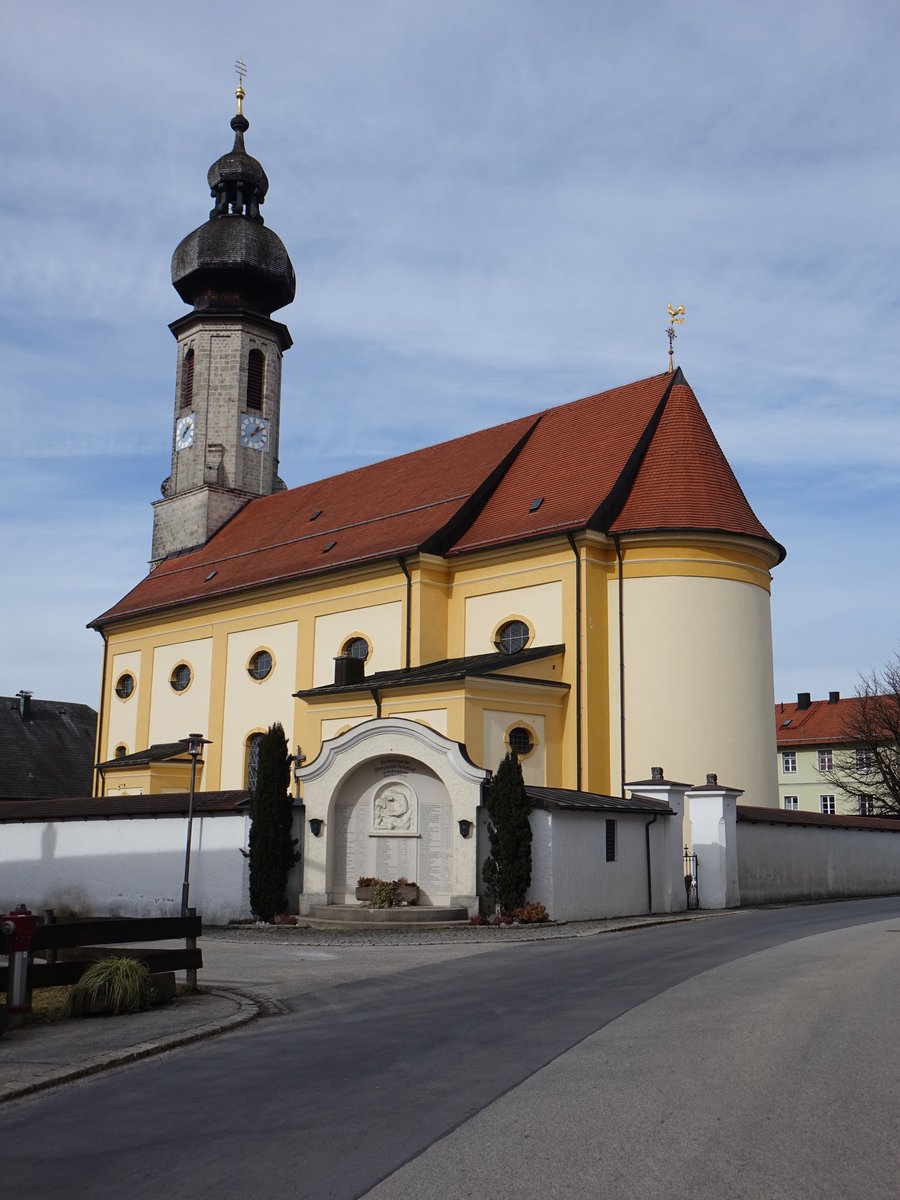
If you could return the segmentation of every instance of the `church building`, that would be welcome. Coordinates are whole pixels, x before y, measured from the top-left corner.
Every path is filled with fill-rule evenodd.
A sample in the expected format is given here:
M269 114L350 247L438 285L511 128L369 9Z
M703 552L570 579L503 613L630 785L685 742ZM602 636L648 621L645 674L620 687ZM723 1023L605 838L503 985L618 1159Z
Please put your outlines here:
M444 904L477 894L476 831L484 781L510 748L516 751L535 801L596 811L627 810L626 786L663 762L667 777L695 783L714 771L752 805L778 807L769 576L785 552L754 515L681 369L639 380L340 475L287 489L278 474L282 357L292 344L288 328L271 316L295 297L295 274L285 246L260 215L269 184L261 164L245 150L241 87L232 148L209 169L210 218L181 242L172 259L172 284L190 309L172 323L177 358L169 475L154 506L151 569L132 591L92 622L104 641L97 796L187 791L191 759L177 745L192 732L206 738L196 784L205 793L252 785L259 739L270 724L280 721L297 756L297 793L305 807L304 890L324 904L351 900L358 874L417 879L423 903Z

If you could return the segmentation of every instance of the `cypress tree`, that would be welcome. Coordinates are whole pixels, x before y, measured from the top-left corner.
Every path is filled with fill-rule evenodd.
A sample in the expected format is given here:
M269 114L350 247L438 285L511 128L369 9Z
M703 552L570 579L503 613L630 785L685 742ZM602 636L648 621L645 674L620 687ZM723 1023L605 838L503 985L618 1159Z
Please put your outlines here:
M268 921L287 910L286 888L288 872L298 860L296 839L292 838L292 802L290 794L290 756L283 728L280 723L270 726L260 743L256 783L251 796L250 806L251 826L249 836L250 907L259 920Z
M491 852L483 867L483 878L494 905L503 913L508 913L523 905L531 880L532 861L531 856L532 833L529 818L532 806L526 794L520 763L514 751L510 751L502 761L489 786L486 801Z

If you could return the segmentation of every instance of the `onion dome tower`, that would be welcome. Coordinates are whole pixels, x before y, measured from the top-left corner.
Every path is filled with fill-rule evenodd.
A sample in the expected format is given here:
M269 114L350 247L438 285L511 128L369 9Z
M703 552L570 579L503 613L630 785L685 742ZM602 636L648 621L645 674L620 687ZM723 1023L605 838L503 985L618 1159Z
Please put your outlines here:
M282 354L293 344L287 326L271 319L271 313L293 301L296 285L293 267L280 237L265 226L260 210L269 187L262 165L246 151L243 138L250 125L241 108L245 95L241 78L236 92L237 112L230 122L234 135L233 148L210 167L208 181L214 205L206 222L183 239L174 252L170 271L174 288L192 310L169 325L178 343L170 476L162 483L162 499L155 502L151 566L165 558L202 545L247 501L285 488L277 474Z

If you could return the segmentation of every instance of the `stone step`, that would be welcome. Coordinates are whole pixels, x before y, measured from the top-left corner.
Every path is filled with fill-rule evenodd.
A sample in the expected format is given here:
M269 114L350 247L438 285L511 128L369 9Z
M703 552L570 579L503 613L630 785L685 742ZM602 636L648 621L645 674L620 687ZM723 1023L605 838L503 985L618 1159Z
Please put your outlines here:
M371 909L364 905L345 905L312 906L308 917L300 917L301 922L315 928L399 928L441 926L468 921L469 913L467 907L433 906L407 906L383 909Z

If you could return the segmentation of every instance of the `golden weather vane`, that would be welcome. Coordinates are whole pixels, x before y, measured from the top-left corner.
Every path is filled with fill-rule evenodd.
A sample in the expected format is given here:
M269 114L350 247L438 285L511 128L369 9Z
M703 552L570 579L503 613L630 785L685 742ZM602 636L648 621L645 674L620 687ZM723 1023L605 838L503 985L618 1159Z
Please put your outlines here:
M235 93L238 104L237 110L238 114L242 114L242 102L245 97L245 93L243 87L243 78L247 73L247 68L241 56L235 62L235 70L239 78L239 84Z
M674 368L673 363L674 341L677 336L674 328L675 324L679 324L683 325L685 318L685 306L683 305L674 308L669 302L667 306L669 318L669 323L666 330L669 342L669 359L668 372L673 374Z

